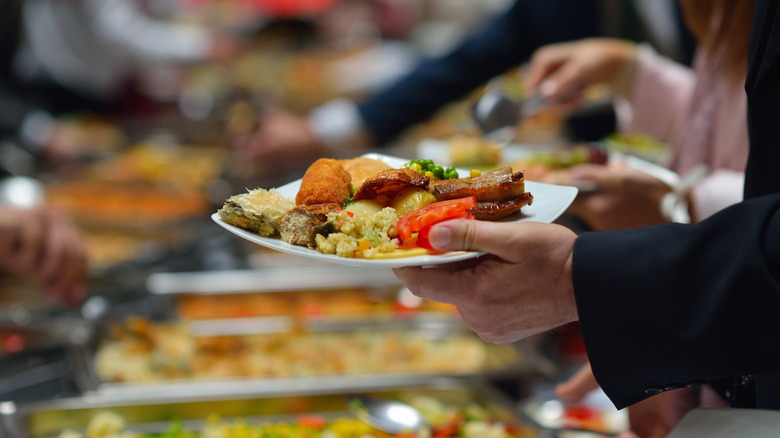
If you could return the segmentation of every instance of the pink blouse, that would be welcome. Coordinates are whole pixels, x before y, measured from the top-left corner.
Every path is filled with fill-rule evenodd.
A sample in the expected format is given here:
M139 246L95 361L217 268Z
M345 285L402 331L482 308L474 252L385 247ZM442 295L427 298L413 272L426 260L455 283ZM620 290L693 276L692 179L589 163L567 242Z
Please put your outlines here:
M711 138L707 141L690 141L700 135L702 123L693 123L695 112L705 110L693 105L696 82L711 78L720 68L714 61L699 53L694 60L693 70L659 55L648 46L640 45L638 49L636 72L630 96L616 100L619 127L622 132L643 133L670 144L669 168L683 175L697 162L702 162L708 166L710 174L692 190L692 200L697 219L701 220L728 206L741 201L745 167L748 153L747 104L743 81L728 81L719 77L701 91L717 96L711 108L711 116L704 117L706 130L711 129Z

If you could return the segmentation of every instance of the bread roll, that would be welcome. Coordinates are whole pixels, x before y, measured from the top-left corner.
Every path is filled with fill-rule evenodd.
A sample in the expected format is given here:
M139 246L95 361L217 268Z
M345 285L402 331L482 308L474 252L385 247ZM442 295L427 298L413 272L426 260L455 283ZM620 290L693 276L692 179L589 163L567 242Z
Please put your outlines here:
M366 179L370 178L376 175L380 172L391 168L389 165L380 160L364 157L358 157L352 159L342 160L344 169L351 175L352 186L356 189L360 187Z

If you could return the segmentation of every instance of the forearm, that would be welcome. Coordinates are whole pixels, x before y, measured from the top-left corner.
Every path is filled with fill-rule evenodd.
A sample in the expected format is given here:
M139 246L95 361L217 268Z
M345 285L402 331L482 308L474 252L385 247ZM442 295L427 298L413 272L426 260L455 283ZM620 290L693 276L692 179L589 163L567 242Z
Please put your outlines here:
M635 63L630 84L624 87L626 92L616 100L616 110L619 128L623 132L638 132L650 135L662 141L673 141L680 136L684 127L695 80L694 71L687 67L659 55L647 45L640 45L637 50Z
M396 136L413 124L427 119L445 104L462 97L489 79L502 73L528 59L534 50L546 44L598 35L600 27L600 2L592 0L573 2L562 0L547 0L543 2L531 0L518 0L508 11L490 23L480 32L467 40L445 57L426 62L397 83L360 106L359 110L365 124L377 142L382 143Z
M780 308L780 287L777 282L780 262L780 195L773 195L734 206L697 225L669 225L611 232L582 234L575 245L573 278L580 320L593 370L601 386L619 408L630 405L660 390L671 389L731 376L780 370L780 351L767 351L767 337L776 334L776 309Z

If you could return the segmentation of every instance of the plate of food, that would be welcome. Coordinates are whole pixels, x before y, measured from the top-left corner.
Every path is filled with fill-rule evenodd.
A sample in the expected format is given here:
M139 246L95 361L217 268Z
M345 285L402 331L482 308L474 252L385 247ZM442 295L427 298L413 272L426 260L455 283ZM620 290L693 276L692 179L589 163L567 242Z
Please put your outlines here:
M443 220L458 218L512 222L553 222L565 211L577 195L576 187L524 181L524 171L506 167L483 173L438 166L430 160L412 160L372 153L352 159L321 159L314 162L307 170L303 178L273 189L256 189L230 197L212 219L231 233L264 247L290 254L350 266L397 268L407 266L424 266L448 263L475 258L484 253L470 251L436 252L427 242L427 232L432 225Z

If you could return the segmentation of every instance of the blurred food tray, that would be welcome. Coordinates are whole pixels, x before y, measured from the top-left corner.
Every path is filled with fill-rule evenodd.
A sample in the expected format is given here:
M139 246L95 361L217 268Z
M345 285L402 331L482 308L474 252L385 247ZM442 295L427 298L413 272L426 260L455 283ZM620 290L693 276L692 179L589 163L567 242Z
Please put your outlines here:
M174 273L156 273L149 276L147 286L150 292L157 294L205 294L252 293L272 291L319 290L353 288L378 288L402 285L390 269L379 269L332 266L307 266L298 267L202 272Z
M315 321L305 325L280 317L155 323L142 318L129 319L124 326L112 328L111 335L95 338L94 342L74 347L72 353L77 381L82 391L101 394L158 394L183 391L212 392L217 388L236 386L262 388L284 382L307 382L317 388L334 380L345 382L372 377L379 380L400 376L441 376L482 378L552 376L557 371L554 365L529 344L496 345L481 340L456 317L426 313L407 318L393 318L375 321Z
M353 423L357 421L348 411L348 403L352 396L366 396L403 401L419 408L434 430L454 416L464 423L479 421L478 427L492 426L506 427L510 436L523 437L536 436L536 429L528 424L524 424L511 404L489 385L447 379L391 378L379 380L371 378L320 386L268 387L263 389L251 387L225 387L223 391L207 394L189 391L173 392L160 392L152 396L132 397L121 397L106 395L94 395L22 405L9 402L0 403L0 438L35 438L54 437L66 429L82 435L99 416L118 418L125 423L123 429L137 433L161 433L178 424L185 429L197 430L217 420L226 424L238 424L245 428L264 423L295 422L303 416L335 420L344 419Z

